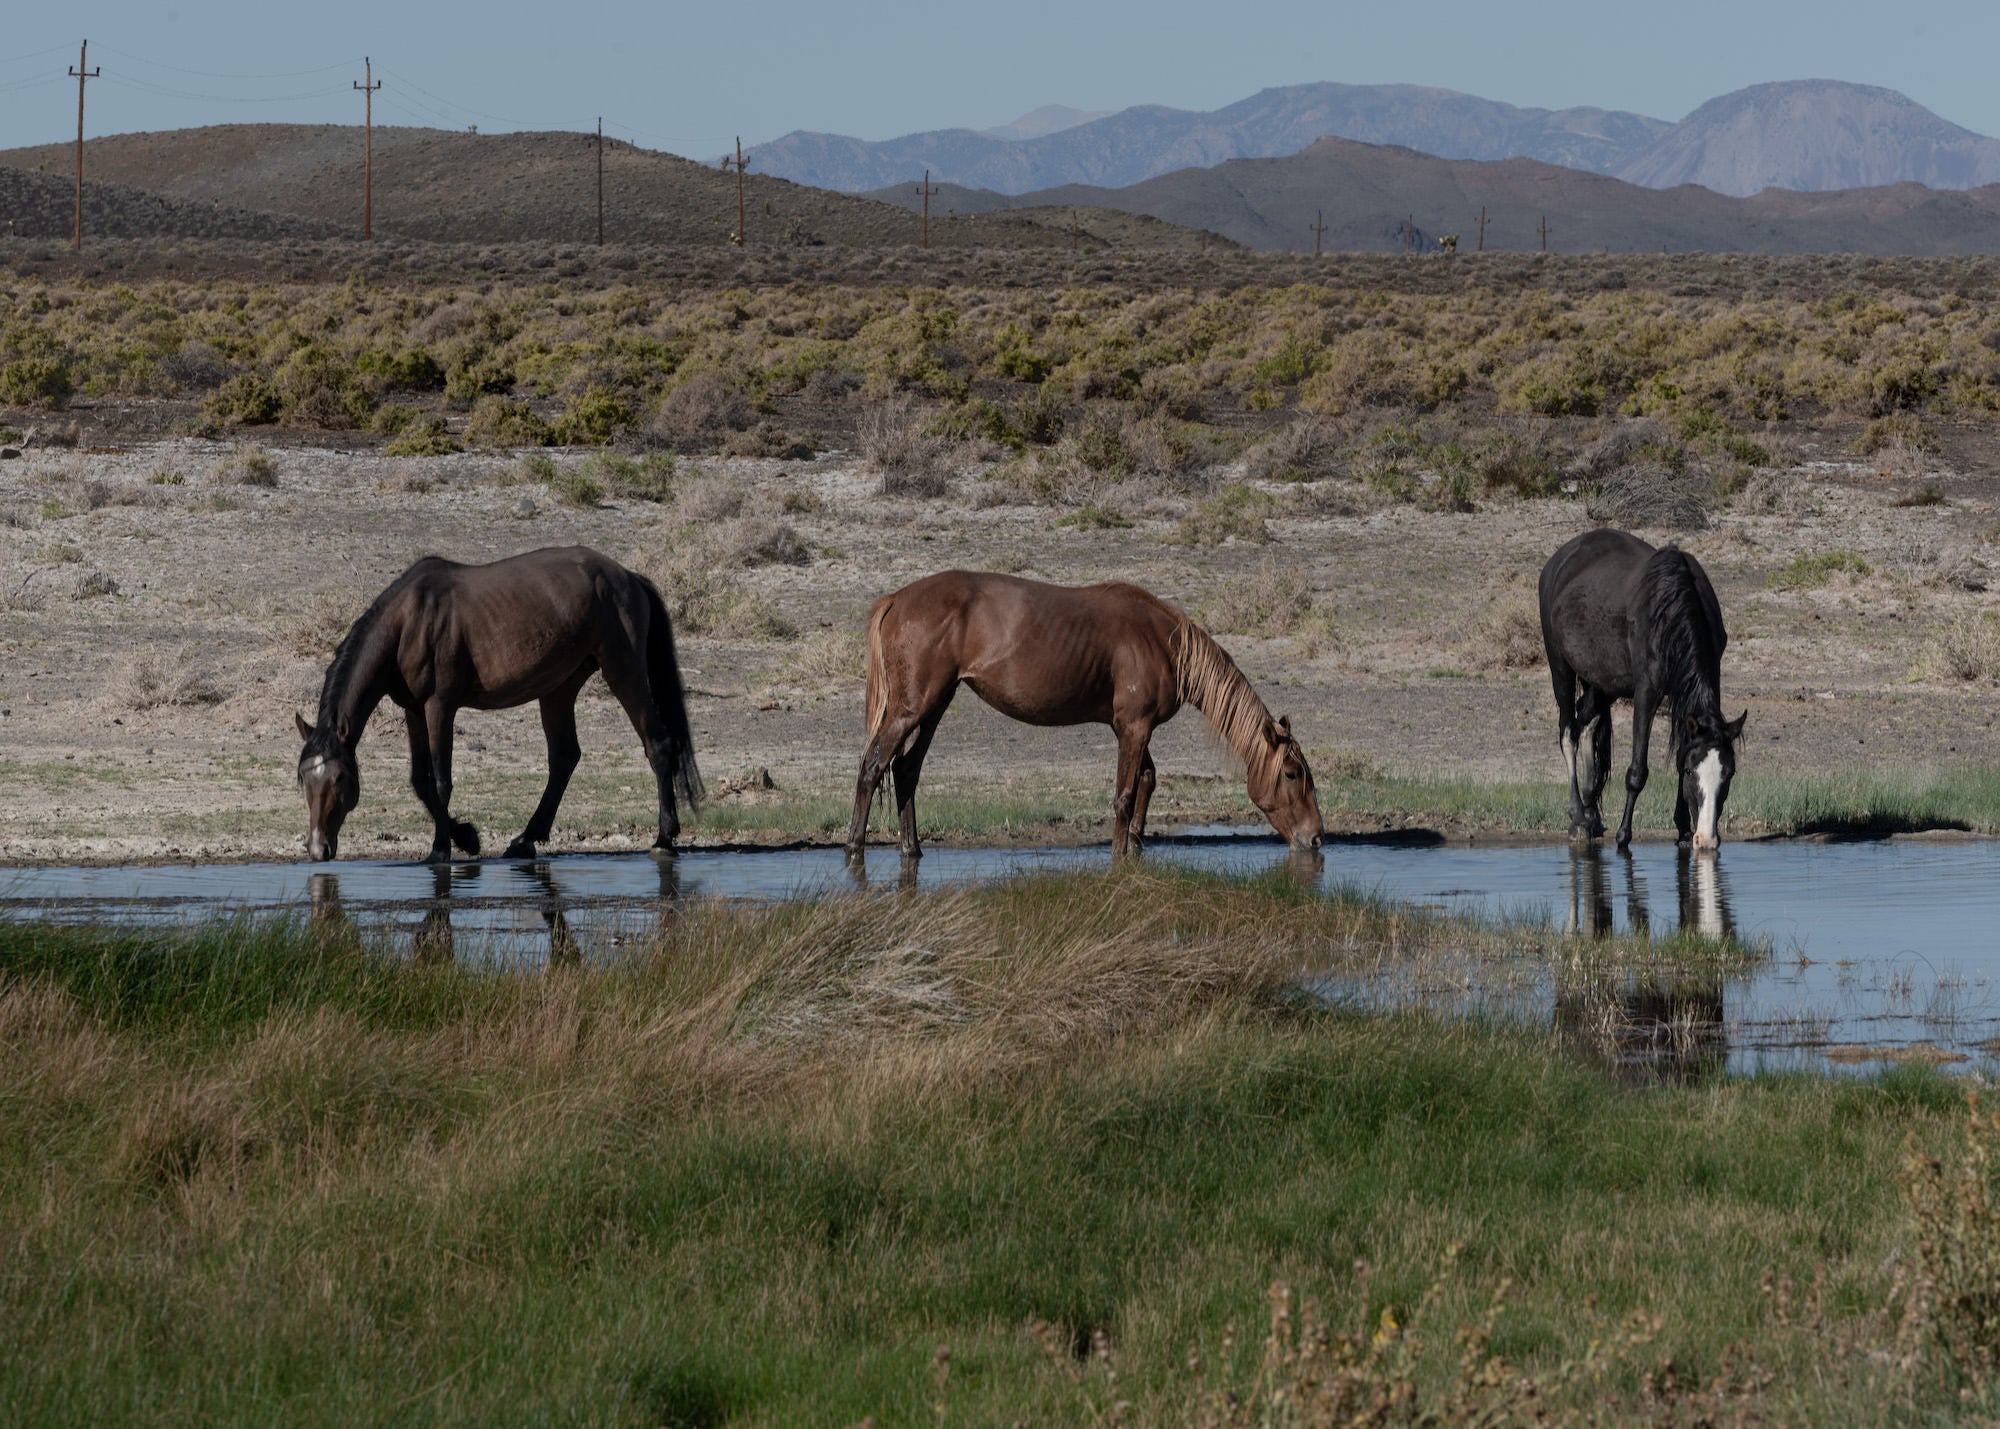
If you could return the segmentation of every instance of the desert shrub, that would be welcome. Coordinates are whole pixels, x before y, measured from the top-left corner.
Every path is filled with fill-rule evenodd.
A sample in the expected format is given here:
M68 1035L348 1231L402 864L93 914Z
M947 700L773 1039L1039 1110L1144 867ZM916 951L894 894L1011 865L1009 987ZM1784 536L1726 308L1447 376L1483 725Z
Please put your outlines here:
M1642 462L1622 468L1603 481L1586 505L1587 514L1596 521L1623 527L1648 527L1673 530L1705 530L1709 520L1708 491L1698 477L1656 462Z
M1018 451L1025 445L1025 438L1013 425L1005 409L995 403L979 397L970 397L940 412L929 421L927 429L930 433L956 443L986 442Z
M619 498L663 502L673 497L677 469L674 457L667 452L650 452L636 459L608 453L593 454L584 464L584 469L610 493Z
M1801 553L1784 567L1772 573L1766 584L1773 589L1806 589L1822 585L1836 573L1859 577L1870 575L1872 567L1859 554L1849 548L1834 548L1823 551Z
M1269 637L1294 636L1313 648L1334 641L1336 610L1314 590L1305 563L1265 557L1253 572L1232 578L1218 585L1200 607L1201 619L1212 631Z
M1185 422L1200 422L1205 414L1203 392L1199 383L1184 370L1156 370L1147 372L1141 379L1132 401L1135 409L1141 416L1162 416Z
M1026 442L1042 445L1052 445L1062 437L1068 423L1068 409L1062 395L1054 386L1045 384L1016 404L1011 415L1012 426Z
M685 530L668 539L661 548L636 558L631 564L658 585L678 634L760 642L794 640L798 634L797 627L779 612L744 589L725 552L698 531Z
M262 447L252 444L238 444L212 471L216 484L270 488L278 485L276 462L272 455Z
M746 567L770 564L804 566L810 563L811 555L808 545L795 529L785 522L757 517L738 518L718 536L718 546L729 563Z
M458 410L470 407L484 395L505 395L515 386L516 375L512 367L494 354L481 352L456 362L448 371L444 386L444 394L448 403Z
M859 428L860 449L869 467L880 474L882 495L933 499L948 493L951 483L946 439L932 433L910 399L899 397L873 404L863 416Z
M646 428L652 435L682 439L715 439L723 433L748 429L757 419L756 407L745 389L744 379L713 368L701 368L682 377L665 391L650 417Z
M351 365L328 346L313 343L292 353L273 375L272 386L280 402L284 419L297 425L332 430L365 426L375 404Z
M198 339L190 339L183 342L177 350L161 358L158 363L159 373L176 389L184 392L211 391L219 386L231 376L229 364L211 344Z
M12 405L54 411L65 409L74 391L70 369L61 361L45 358L26 358L11 362L0 368L0 401Z
M386 403L376 409L369 422L369 430L376 435L393 436L400 434L421 415L420 409L404 404Z
M443 390L446 382L446 370L423 348L384 349L368 350L355 359L354 366L376 391L398 390L422 392Z
M1927 454L1936 454L1941 448L1935 435L1919 416L1909 412L1893 412L1870 419L1853 447L1858 455L1871 456L1898 445Z
M142 712L163 707L191 707L218 704L224 697L215 676L191 650L184 647L142 652L126 658L112 685L112 697L117 706Z
M454 453L464 449L451 435L445 417L440 413L423 413L415 417L384 449L387 456L434 456Z
M706 525L738 517L743 511L748 498L742 483L724 476L698 476L681 484L675 496L675 512L680 521L701 525Z
M561 415L553 425L553 433L560 445L602 445L610 441L616 433L630 426L634 420L631 408L617 393L601 387L592 387L568 400Z
M1087 504L1060 518L1054 524L1058 527L1067 527L1083 530L1125 529L1132 527L1133 522L1115 509L1093 503Z
M1209 427L1175 420L1162 413L1127 422L1119 435L1136 474L1162 478L1183 491L1205 486L1205 475L1226 460L1229 451L1220 433Z
M819 492L809 487L795 487L784 492L779 500L779 509L785 515L810 515L823 513L827 508L827 503Z
M1524 596L1497 601L1482 618L1477 635L1464 652L1470 663L1479 668L1502 671L1522 671L1540 668L1547 659L1538 608L1533 598Z
M118 581L107 572L93 569L78 573L71 586L71 598L79 601L117 594L119 590Z
M1102 477L1120 478L1132 475L1138 470L1138 459L1127 439L1127 425L1123 411L1099 409L1089 412L1084 422L1072 429L1064 439L1065 451L1083 466Z
M1245 471L1252 479L1278 481L1317 481L1339 475L1343 468L1341 457L1343 442L1336 425L1315 415L1306 415L1280 428L1250 451Z
M1214 496L1201 502L1178 524L1174 539L1178 545L1219 545L1232 538L1261 545L1271 539L1266 519L1275 511L1276 501L1269 493L1241 484L1223 486Z
M538 454L523 459L522 466L559 501L578 509L591 509L600 505L605 496L605 489L584 466L564 466Z
M747 430L729 434L722 443L722 451L729 456L793 460L810 460L814 454L813 446L789 433L776 422L765 419Z
M464 435L467 441L478 447L507 449L548 445L552 435L550 427L526 403L488 394L476 399L466 420Z
M295 604L282 607L271 620L270 629L275 643L287 653L302 658L322 659L330 657L357 617L366 606L366 599L348 588L322 587L308 594Z
M1563 486L1564 474L1558 455L1549 445L1516 432L1507 431L1490 434L1476 443L1471 452L1471 463L1483 489L1488 492L1507 491L1524 498L1544 497L1559 494Z
M202 414L209 421L223 425L264 425L275 423L283 413L283 400L267 378L255 373L243 373L225 380L203 403Z
M1953 617L1926 644L1918 659L1918 673L1927 677L1964 683L2000 681L2000 616L1990 612L1966 612Z

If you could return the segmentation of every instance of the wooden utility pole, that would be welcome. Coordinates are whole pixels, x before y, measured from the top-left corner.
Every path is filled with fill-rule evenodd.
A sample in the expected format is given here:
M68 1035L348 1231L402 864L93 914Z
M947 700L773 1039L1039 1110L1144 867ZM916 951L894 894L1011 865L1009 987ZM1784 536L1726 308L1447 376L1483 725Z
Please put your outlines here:
M747 162L742 155L740 136L736 139L735 158L725 156L721 163L725 170L733 168L737 177L738 225L731 239L731 243L742 246L745 242L744 172Z
M1316 221L1314 225L1309 226L1309 231L1313 231L1315 235L1315 256L1320 256L1322 252L1322 242L1324 233L1328 230L1323 221L1323 210L1316 210Z
M600 115L597 122L596 139L596 195L597 203L596 226L596 241L599 247L604 243L603 166L603 142L602 119Z
M1546 253L1547 249L1548 227L1545 215L1542 215L1539 227L1541 252Z
M364 57L366 82L355 82L352 88L364 92L364 240L372 239L372 93L381 88L381 82L372 81L372 58Z
M1477 251L1483 253L1484 230L1486 225L1486 207L1482 206L1480 213L1477 247Z
M84 90L87 79L100 76L101 70L90 70L87 65L87 38L80 47L79 64L68 71L70 75L77 78L79 91L77 136L75 160L75 214L72 247L74 251L81 251L84 112Z
M923 182L918 188L918 193L922 200L922 238L921 245L924 249L928 249L928 210L929 198L938 191L929 184L928 169L926 169Z

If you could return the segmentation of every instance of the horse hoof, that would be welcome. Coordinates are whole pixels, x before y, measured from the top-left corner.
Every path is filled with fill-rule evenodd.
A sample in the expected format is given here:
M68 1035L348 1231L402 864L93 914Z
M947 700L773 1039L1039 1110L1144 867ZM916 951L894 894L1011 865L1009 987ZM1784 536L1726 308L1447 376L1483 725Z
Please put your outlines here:
M452 862L452 853L450 847L446 846L432 848L426 856L424 862L431 865L446 864Z
M535 857L536 851L536 843L525 838L517 838L508 845L505 851L505 857L509 859L531 859Z
M470 857L477 857L480 852L480 841L476 828L469 823L457 823L452 825L450 835L452 843Z
M656 842L649 850L650 855L657 860L669 860L676 859L678 855L677 850L671 842Z

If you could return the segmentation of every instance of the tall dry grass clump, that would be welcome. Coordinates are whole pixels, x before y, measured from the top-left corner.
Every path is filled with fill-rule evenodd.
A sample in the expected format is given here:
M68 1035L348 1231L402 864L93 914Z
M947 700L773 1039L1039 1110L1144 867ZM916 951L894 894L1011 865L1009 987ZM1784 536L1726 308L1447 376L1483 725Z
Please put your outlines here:
M880 490L884 496L934 498L948 494L953 479L949 459L951 442L933 431L929 419L906 394L870 405L859 422L860 448L868 468L880 474Z
M126 658L111 686L114 704L130 710L147 711L162 708L182 708L219 704L225 695L211 665L193 649L184 646L139 652Z
M1926 678L1963 683L2000 682L2000 614L1988 611L1960 612L1950 618L1926 644L1917 661L1917 674Z

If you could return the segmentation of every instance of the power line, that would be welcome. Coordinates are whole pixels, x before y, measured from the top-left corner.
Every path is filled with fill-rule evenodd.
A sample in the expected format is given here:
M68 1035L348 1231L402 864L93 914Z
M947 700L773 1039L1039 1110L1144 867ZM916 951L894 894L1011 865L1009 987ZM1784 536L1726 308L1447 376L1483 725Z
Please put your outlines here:
M50 55L66 51L66 44L59 44L43 50L5 58L0 58L0 65L9 65L25 63Z
M338 85L292 94L265 96L235 96L183 90L155 84L144 80L122 77L106 80L119 88L130 89L174 98L224 103L259 104L291 103L341 92Z
M262 73L244 73L216 72L179 66L121 51L108 46L100 46L106 51L146 66L207 78L232 79L275 79L301 77L351 68L352 58L326 65L303 70Z

